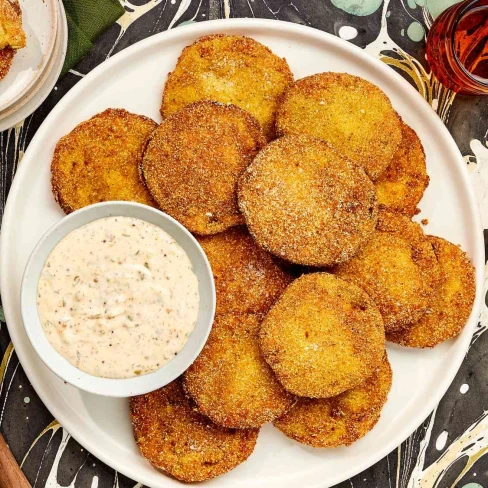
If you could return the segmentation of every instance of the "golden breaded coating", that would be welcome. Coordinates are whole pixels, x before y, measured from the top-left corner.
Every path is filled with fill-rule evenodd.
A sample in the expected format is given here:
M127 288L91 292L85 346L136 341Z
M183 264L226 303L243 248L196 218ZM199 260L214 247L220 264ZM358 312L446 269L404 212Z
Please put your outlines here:
M139 168L149 137L158 124L147 117L131 113L122 109L108 109L103 112L80 124L68 134L60 139L56 146L51 167L52 177L51 181L54 197L64 211L68 213L95 203L114 200L134 201L148 205L154 204L140 176Z
M294 406L283 416L275 421L274 425L287 436L299 442L320 448L335 447L351 444L367 434L379 420L381 411L387 399L392 383L392 373L390 365L385 354L382 364L364 383L333 398L323 399L300 398Z
M431 348L450 338L457 336L461 331L469 317L472 309L476 293L475 270L467 255L457 246L439 237L429 236L429 241L431 242L440 267L440 282L429 305L427 312L415 323L401 331L388 335L388 340L405 346L421 348Z
M269 144L260 152L240 179L238 193L239 205L251 233L260 246L279 257L298 264L314 266L328 266L345 261L352 257L370 236L374 230L377 218L377 204L374 186L363 170L357 167L337 153L323 142L305 135L297 136L285 136Z
M206 480L228 472L247 459L254 449L259 431L258 429L229 429L215 425L207 418L198 412L192 401L185 396L181 383L181 379L177 379L163 388L147 394L130 398L130 409L135 439L144 457L156 467L177 479L186 482L193 482Z
M295 82L286 92L277 113L276 124L278 135L293 134L308 134L330 143L338 152L365 169L366 173L374 180L386 169L401 141L401 125L388 97L375 85L359 77L344 73L325 72L306 77Z
M440 270L432 246L419 225L403 215L382 210L379 214L377 229L370 240L352 260L335 268L334 273L344 279L362 287L374 301L381 312L387 333L397 331L417 321L427 311L429 303L438 283Z
M22 27L22 13L18 1L8 0L0 0L0 50L8 46L16 50L25 47L26 43L26 38L25 33Z
M258 335L262 318L251 314L228 314L217 316L208 340L201 353L184 375L184 384L185 390L197 404L199 411L210 418L216 424L231 428L256 428L282 415L293 403L295 398L282 387L271 369L262 356L259 346Z
M274 137L275 114L279 98L293 81L293 76L285 59L279 58L267 47L249 37L217 34L203 37L184 49L173 72L169 74L164 90L161 111L163 118L168 117L190 103L201 100L212 100L224 103L232 103L251 113L261 125L269 141Z
M385 348L384 326L379 311L374 303L362 289L328 273L313 273L301 277L293 282L265 317L260 332L260 344L264 357L286 389L295 395L317 398L325 398L335 396L364 382L381 363Z
M142 170L145 181L154 199L163 210L186 226L192 232L202 235L219 233L232 226L244 223L238 208L236 190L238 179L260 149L265 145L266 141L258 122L250 115L236 106L205 101L191 104L167 119L159 126L152 136L143 159Z
M2 80L8 73L11 67L16 51L9 43L4 47L0 49L0 80ZM17 17L17 21L20 21L20 27L23 34L22 25L22 12L18 0L0 0L0 24L2 17L7 17L7 8L9 9L8 16L11 17L11 10ZM25 46L25 33L22 40ZM5 8L5 14L2 12Z
M266 313L283 292L293 278L290 273L284 270L276 258L259 247L254 241L244 227L236 227L212 236L199 237L198 240L206 254L211 266L215 282L217 303L216 314L239 313Z
M416 213L417 206L420 201L429 182L429 176L427 176L425 155L422 144L416 133L406 124L402 121L402 141L393 157L391 163L375 182L379 207L388 210L403 213L411 217Z

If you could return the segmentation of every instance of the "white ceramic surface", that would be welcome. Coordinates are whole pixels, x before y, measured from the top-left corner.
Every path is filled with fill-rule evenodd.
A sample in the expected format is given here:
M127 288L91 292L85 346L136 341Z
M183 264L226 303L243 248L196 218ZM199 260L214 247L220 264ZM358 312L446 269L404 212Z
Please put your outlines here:
M21 295L22 316L25 328L32 345L46 365L63 380L87 392L110 397L129 397L153 391L169 383L182 374L194 361L203 347L211 330L215 311L215 290L212 272L205 253L197 241L187 229L167 214L148 206L131 202L105 202L86 207L70 214L54 225L41 239L31 254L23 276ZM44 264L54 247L67 235L74 230L93 221L112 216L122 216L138 218L161 228L174 238L190 259L193 271L198 279L200 299L198 318L194 329L180 353L164 366L153 373L128 379L111 379L96 377L83 372L71 364L51 346L45 334L37 312L37 287Z
M59 14L58 0L19 0L22 11L22 23L26 36L26 47L17 51L8 74L0 82L0 111L14 103L30 90L42 74L50 59L55 44Z
M0 132L9 129L25 119L40 106L51 92L55 85L61 72L66 54L68 38L68 32L66 15L62 4L62 0L56 0L59 6L59 20L57 26L57 34L53 52L46 67L37 81L25 95L0 113Z
M20 166L9 195L3 222L0 258L2 297L10 334L25 371L43 401L65 428L83 445L101 460L128 476L152 488L175 487L181 484L154 469L141 456L133 439L126 401L104 398L79 391L65 384L43 365L30 345L21 320L19 299L22 274L27 258L41 235L64 215L52 198L50 186L50 160L57 140L80 122L109 107L122 107L160 120L159 111L162 88L168 72L172 70L183 47L203 35L219 32L249 35L266 44L278 55L286 57L297 78L325 70L344 71L361 76L377 84L385 91L404 120L416 130L424 145L431 182L421 203L422 213L417 217L430 219L426 231L460 244L476 265L477 296L473 313L460 336L431 350L414 350L388 345L388 352L394 373L393 387L379 422L367 436L350 447L327 450L313 449L288 439L269 424L262 429L254 452L247 461L228 474L208 482L206 487L263 488L327 487L346 479L367 468L389 453L419 426L439 401L453 379L465 355L478 318L483 279L484 251L482 232L477 206L465 164L454 141L436 114L408 82L390 68L353 45L323 32L299 25L268 20L234 19L198 23L153 36L121 52L88 74L56 106L32 140Z

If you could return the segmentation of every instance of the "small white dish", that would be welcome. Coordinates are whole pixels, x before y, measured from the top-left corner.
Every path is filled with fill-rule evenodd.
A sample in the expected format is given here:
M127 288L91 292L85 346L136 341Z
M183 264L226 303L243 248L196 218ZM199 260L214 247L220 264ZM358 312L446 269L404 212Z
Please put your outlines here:
M22 12L22 23L26 36L26 46L16 53L11 67L8 74L0 82L0 110L4 110L22 97L32 88L44 71L52 55L57 35L60 5L57 0L20 0L20 5Z
M21 309L25 329L32 345L45 364L57 375L65 381L80 389L99 395L115 397L128 397L147 393L168 384L184 372L194 361L205 344L211 329L214 317L216 296L212 272L206 256L200 245L187 229L167 214L148 206L131 202L104 202L83 208L65 217L52 227L41 239L34 249L26 265L21 288ZM155 372L146 375L124 379L111 379L92 376L76 368L57 352L48 341L39 318L37 308L37 288L41 272L51 251L65 236L74 230L93 221L110 216L126 216L140 219L158 226L172 236L188 255L199 283L200 303L197 322L184 347L176 357Z
M14 103L4 110L0 111L0 131L6 130L21 122L34 112L44 101L52 91L61 73L66 55L68 38L68 31L66 14L61 0L57 0L58 5L59 17L55 46L48 64L40 77L31 89L27 93Z

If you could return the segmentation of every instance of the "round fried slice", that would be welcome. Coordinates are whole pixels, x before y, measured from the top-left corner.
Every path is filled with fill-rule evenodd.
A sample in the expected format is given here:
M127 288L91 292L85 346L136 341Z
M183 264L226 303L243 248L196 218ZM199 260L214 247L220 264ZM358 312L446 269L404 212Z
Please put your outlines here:
M196 403L200 412L204 414L217 424L232 428L256 428L282 415L294 403L294 397L283 388L262 356L259 346L258 337L261 321L258 316L250 314L229 314L216 317L207 343L199 356L186 372L184 378L184 388Z
M154 133L145 153L142 166L143 176L154 199L163 210L179 221L194 233L205 235L219 233L232 226L243 223L243 218L238 209L236 192L237 180L266 141L258 122L249 114L236 106L204 101L191 104L164 121Z
M392 159L391 163L375 182L379 207L392 211L403 213L411 217L415 214L417 207L429 182L429 176L427 176L425 154L421 142L414 130L402 121L402 141Z
M390 162L401 140L401 129L400 122L387 96L375 85L361 78L345 73L326 72L306 77L297 81L288 89L278 110L276 125L278 134L307 134L321 139L331 144L337 151L365 169L366 173L374 180L384 171Z
M335 447L342 445L350 445L365 435L372 429L379 419L381 410L386 402L392 383L392 372L386 354L382 364L364 383L333 398L323 399L300 398L290 410L281 417L274 421L274 425L287 436L299 442L320 448Z
M259 431L255 429L228 429L214 424L207 418L198 412L192 401L185 396L180 379L177 379L163 388L147 394L130 399L130 409L135 439L144 457L155 466L181 481L190 482L206 480L228 472L247 459L254 449Z
M212 100L224 103L232 103L251 113L259 121L269 141L274 137L275 114L279 98L293 81L293 76L285 59L279 58L267 47L248 37L224 35L219 34L203 37L184 49L173 72L169 74L164 90L161 111L163 118L167 117L192 102L203 100Z
M131 113L122 109L109 109L80 124L68 134L60 139L56 146L51 167L52 177L51 181L54 197L64 211L68 213L91 204L113 200L133 201L149 205L154 204L140 176L139 167L150 135L157 126L155 122L147 117Z
M254 241L244 227L236 227L212 236L199 237L198 240L206 254L211 266L215 283L217 299L216 314L234 313L266 313L292 280L292 276L282 268L275 257L260 248Z
M334 271L338 276L363 288L374 301L381 312L387 333L397 331L417 321L426 312L440 277L440 270L431 244L423 232L419 224L413 222L404 215L382 211L379 216L377 229L370 240L352 260L336 267Z
M421 317L419 321L396 333L388 334L388 340L405 346L421 348L430 348L458 335L464 326L471 312L476 294L475 269L466 254L457 246L439 237L429 236L429 241L431 242L440 267L440 281L426 313Z
M260 152L243 175L239 183L239 204L251 233L261 247L278 256L298 264L314 266L328 266L348 260L370 236L376 224L377 216L377 202L374 186L362 169L356 166L338 154L322 141L303 135L297 136L293 135L281 138L271 143Z
M384 354L385 344L384 328L380 313L372 300L358 287L330 274L324 273L313 273L301 277L293 282L269 312L263 321L260 333L260 344L264 357L286 389L295 395L317 398L325 398L335 396L358 385L367 379L381 363Z
M2 80L8 73L11 67L16 51L10 45L0 49L0 80ZM3 0L4 4L7 1L11 3L7 6L13 9L14 13L19 17L21 22L22 16L22 12L18 0L7 0ZM2 8L2 1L0 1L0 11Z

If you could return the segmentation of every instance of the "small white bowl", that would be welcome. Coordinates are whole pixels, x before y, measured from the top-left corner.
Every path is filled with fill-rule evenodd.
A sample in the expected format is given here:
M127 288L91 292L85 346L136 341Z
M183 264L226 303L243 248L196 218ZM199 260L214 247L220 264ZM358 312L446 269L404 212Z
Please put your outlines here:
M29 259L24 272L21 290L21 311L25 329L32 345L42 360L54 373L67 382L83 390L99 395L115 397L126 397L148 393L168 384L180 375L193 363L205 344L211 329L215 312L216 298L212 272L206 256L200 245L187 229L167 214L148 206L136 203L115 201L100 203L83 208L65 217L52 227L41 239L34 249ZM171 235L187 254L192 264L193 270L198 279L200 298L199 314L196 325L182 350L175 358L153 373L128 379L111 379L96 377L79 370L58 353L48 341L39 318L37 308L37 289L40 275L46 260L53 248L70 232L92 221L111 216L123 216L137 218L158 226Z

